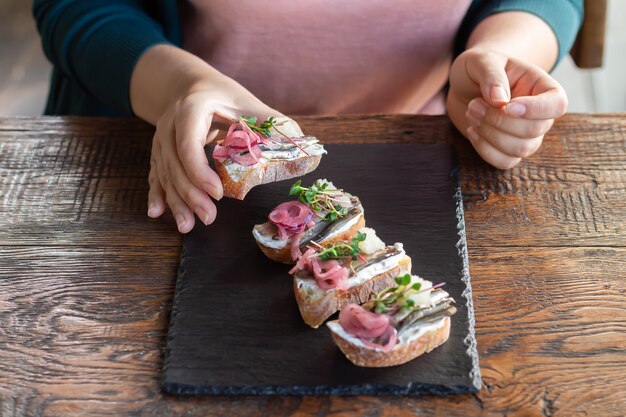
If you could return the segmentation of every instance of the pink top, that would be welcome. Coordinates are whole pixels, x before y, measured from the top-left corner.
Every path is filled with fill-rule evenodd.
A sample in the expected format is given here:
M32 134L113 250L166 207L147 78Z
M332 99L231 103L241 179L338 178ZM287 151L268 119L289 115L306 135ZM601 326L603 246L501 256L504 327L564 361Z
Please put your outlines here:
M269 2L254 0L183 0L181 4L181 15L184 32L184 48L202 58L223 73L235 79L268 105L286 114L395 113L414 113L441 114L445 112L443 88L447 81L452 57L454 37L472 0L276 0Z

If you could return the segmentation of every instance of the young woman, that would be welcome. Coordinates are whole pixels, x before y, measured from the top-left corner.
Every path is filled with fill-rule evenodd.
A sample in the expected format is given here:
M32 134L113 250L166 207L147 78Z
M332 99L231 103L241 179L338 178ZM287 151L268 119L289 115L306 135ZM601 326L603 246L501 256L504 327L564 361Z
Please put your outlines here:
M263 118L285 114L404 113L446 114L488 163L506 170L536 152L554 120L565 112L568 100L561 86L547 73L570 48L582 20L582 0L394 0L278 0L265 3L257 0L164 0L158 1L106 0L34 0L34 11L46 55L55 64L46 114L135 115L157 126L152 149L148 216L159 217L169 206L182 234L194 228L194 212L204 224L212 223L217 213L212 199L222 198L222 183L209 166L202 147L215 137L214 122L229 122L245 114Z

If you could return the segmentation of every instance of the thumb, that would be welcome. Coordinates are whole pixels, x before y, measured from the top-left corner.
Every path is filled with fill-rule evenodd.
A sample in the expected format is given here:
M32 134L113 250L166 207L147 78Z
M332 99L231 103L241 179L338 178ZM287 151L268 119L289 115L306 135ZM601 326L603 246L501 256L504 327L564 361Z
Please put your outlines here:
M486 102L492 106L500 108L509 102L511 97L509 81L506 71L507 58L503 55L492 52L485 52L481 51L470 55L466 62L466 67L470 78L480 86L481 95Z

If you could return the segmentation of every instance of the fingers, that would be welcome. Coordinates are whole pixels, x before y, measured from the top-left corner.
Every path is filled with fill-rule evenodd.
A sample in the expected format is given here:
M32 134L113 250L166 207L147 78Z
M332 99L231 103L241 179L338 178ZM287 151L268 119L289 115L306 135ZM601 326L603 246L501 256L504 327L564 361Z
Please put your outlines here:
M149 215L160 215L165 209L165 201L173 213L180 233L188 233L195 226L194 212L205 225L213 222L216 216L216 207L205 191L195 186L188 177L178 156L175 140L175 133L173 127L173 121L171 117L166 117L157 123L157 128L153 142L151 163L149 204L152 204Z
M148 207L148 216L152 218L156 218L162 215L166 208L165 192L164 191L159 180L156 168L156 163L153 155L151 158L151 166L148 180L149 182Z
M205 144L208 144L216 139L220 132L220 130L218 129L214 129L210 131L206 138Z
M552 126L555 119L563 115L567 108L567 97L562 87L548 74L539 67L493 52L482 50L468 50L459 56L465 59L464 63L453 65L450 78L451 92L448 97L462 93L460 102L469 103L457 109L457 114L450 114L456 125L463 129L478 153L487 161L498 168L509 169L538 150L541 145L544 136ZM463 66L466 75L480 90L475 89L473 94L467 86L472 83L463 83ZM464 120L463 109L467 105ZM457 77L454 81L453 74Z
M567 97L563 89L559 86L534 96L525 96L514 98L505 108L506 112L514 116L522 116L527 119L537 120L550 119L555 119L560 117L565 114L568 104Z
M468 138L479 155L486 161L497 168L506 170L514 167L521 161L521 157L514 157L503 153L483 138L480 135L473 127L469 127L466 133Z
M536 120L555 119L562 116L566 112L568 103L567 96L562 86L544 70L536 66L525 63L511 58L508 65L510 81L514 86L513 91L513 98L505 109L507 113L513 116Z
M170 202L170 193L175 194L173 198L177 205L181 201L185 204L188 209L192 209L203 223L207 225L214 221L216 214L216 209L215 205L204 191L195 186L188 177L177 152L175 141L171 138L157 142L157 146L162 146L159 153L161 157L157 162L157 170L162 187L164 188L167 196L167 201L176 216L175 209ZM171 131L168 133L173 136L175 133ZM193 228L193 219L190 220ZM181 210L182 215L186 212Z
M474 53L469 54L466 60L466 67L469 78L480 86L481 95L488 104L495 107L500 107L509 102L511 96L509 80L506 71L507 58L504 55L487 51L477 51Z
M532 138L520 138L509 134L500 130L489 124L483 123L477 126L472 124L473 129L478 134L473 137L475 138L479 137L485 140L491 145L506 155L519 158L527 158L536 152L541 145L543 136Z
M195 219L193 214L189 208L178 194L172 185L168 182L167 191L167 202L176 221L179 232L185 234L192 230L195 224Z
M180 233L187 233L193 228L195 221L193 214L179 196L176 191L172 186L168 177L163 174L164 170L159 168L159 162L161 159L161 151L156 133L153 142L152 148L151 167L149 177L150 190L148 199L149 203L148 215L153 218L159 217L165 210L166 201L172 211ZM165 184L167 189L167 197L165 191L162 184Z
M494 52L486 51L472 51L467 57L465 63L468 75L472 81L479 84L482 98L488 105L498 108L506 105L505 112L510 116L536 120L555 119L562 116L566 111L568 103L567 96L562 86L547 73L537 66L527 64ZM510 92L513 85L513 94Z
M165 192L157 175L155 165L151 169L149 180L150 184L148 217L155 218L163 214L165 209L166 201L170 208L177 224L177 227L180 233L187 233L194 227L195 223L194 215L169 182L168 184L167 197Z
M478 98L469 103L465 117L472 129L467 131L468 137L476 149L479 142L483 153L487 154L490 159L488 161L495 166L502 167L519 162L514 160L528 157L535 153L541 145L544 135L552 125L552 120L530 120L512 117L506 114L503 109L496 109L486 104L482 99ZM496 149L499 153L494 152L491 148Z
M166 208L165 192L161 186L159 181L156 175L151 174L151 177L149 181L150 185L148 197L148 211L147 213L149 217L154 218L160 217L164 212Z
M483 124L487 124L501 131L520 138L535 138L543 135L549 131L552 126L554 121L552 119L544 120L530 120L525 118L512 116L508 110L498 109L489 106L482 98L478 98L471 101L468 106L468 110L466 116L471 125L478 127Z
M221 181L219 177L210 167L204 151L204 146L207 140L209 134L212 117L196 105L188 106L183 103L177 112L174 120L174 124L176 139L176 151L184 169L186 175L190 180L194 186L202 190L218 201L223 195L223 189Z

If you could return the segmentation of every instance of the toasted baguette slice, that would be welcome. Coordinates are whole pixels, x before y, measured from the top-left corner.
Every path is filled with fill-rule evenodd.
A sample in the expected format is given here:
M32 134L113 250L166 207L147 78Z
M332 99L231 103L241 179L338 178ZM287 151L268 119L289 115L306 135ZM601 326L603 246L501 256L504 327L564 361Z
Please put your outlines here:
M317 328L332 315L346 305L351 303L360 304L365 303L378 293L383 290L394 285L394 277L404 274L411 270L411 259L402 251L385 270L359 284L352 286L347 291L337 290L324 290L318 287L313 278L302 278L296 273L294 280L294 291L296 300L303 319L310 327ZM353 275L348 281L358 282L359 275Z
M357 366L370 367L382 367L400 365L432 350L448 340L450 329L450 317L456 313L453 299L447 292L440 288L443 284L433 286L432 282L423 279L416 275L408 275L396 277L395 286L377 295L376 301L369 301L360 307L354 306L345 311L345 316L327 324L334 340L346 357ZM384 335L390 330L395 330L395 336L382 336L387 341L377 340L385 345L374 344L374 340L362 339L348 332L342 325L342 320L349 326L365 326L372 321L364 318L383 313L375 313L381 304L386 305L390 328L385 329ZM366 314L356 321L353 314Z
M426 325L411 338L401 339L390 352L385 353L380 350L366 346L357 338L345 332L337 319L326 324L331 330L332 338L340 349L353 364L363 367L386 367L400 365L410 361L425 353L428 353L448 340L450 331L450 317L446 316Z
M214 158L216 170L223 184L224 196L242 200L253 187L259 185L288 179L302 176L315 170L320 162L322 155L310 155L295 159L281 160L271 160L267 162L249 166L243 166L228 160L222 161Z
M348 240L354 236L356 232L365 226L364 210L358 198L351 196L354 206L345 218L340 219L333 223L316 235L314 229L304 235L300 242L300 247L303 251L311 240L320 245L324 246L342 241ZM291 238L287 239L279 239L276 226L269 222L255 225L252 233L259 247L266 256L274 261L287 264L292 264L295 262L291 256Z

